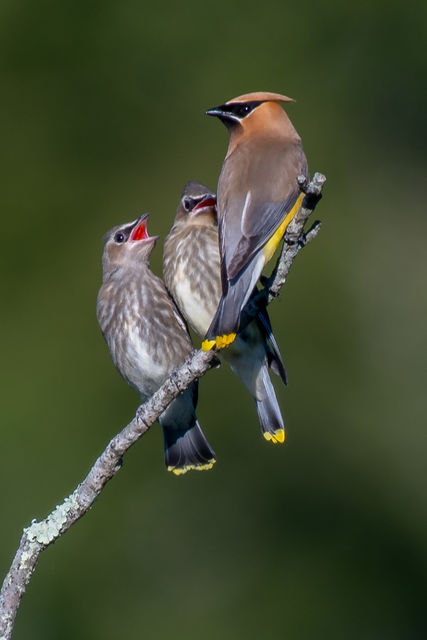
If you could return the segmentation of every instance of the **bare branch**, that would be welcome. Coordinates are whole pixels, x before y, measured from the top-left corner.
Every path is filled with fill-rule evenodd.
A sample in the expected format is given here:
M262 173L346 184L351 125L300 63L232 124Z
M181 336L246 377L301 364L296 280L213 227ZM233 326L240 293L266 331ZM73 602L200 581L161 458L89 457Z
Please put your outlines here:
M174 398L194 381L206 373L216 362L216 350L206 351L194 350L182 366L172 372L170 376L151 398L137 409L134 419L119 433L115 436L95 462L86 477L76 489L42 521L33 520L30 526L24 529L18 549L3 584L0 594L0 640L10 640L15 620L22 596L36 566L40 553L65 532L90 509L105 485L120 470L122 457L130 447L138 441L147 431ZM326 179L323 175L316 173L308 184L305 178L299 180L301 188L306 194L302 207L290 224L287 230L281 254L271 277L263 280L264 289L251 299L245 310L244 325L255 317L261 309L277 296L285 281L290 268L297 254L305 244L316 236L320 228L320 223L315 223L307 233L303 232L304 225L321 197L322 187Z

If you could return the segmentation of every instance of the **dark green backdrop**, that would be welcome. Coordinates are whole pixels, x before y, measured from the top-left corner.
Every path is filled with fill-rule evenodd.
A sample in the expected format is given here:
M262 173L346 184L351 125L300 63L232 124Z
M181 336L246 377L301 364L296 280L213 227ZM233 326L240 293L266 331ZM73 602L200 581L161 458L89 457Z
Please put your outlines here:
M328 175L325 197L315 214L323 220L322 234L298 257L280 300L270 310L288 370L289 388L277 387L289 433L285 447L269 447L260 436L254 405L225 366L207 375L201 383L199 417L219 457L214 472L175 478L164 470L160 429L156 426L126 457L124 466L88 515L42 556L19 612L15 640L86 640L158 638L377 639L423 638L426 634L427 523L425 382L426 372L425 159L427 98L425 89L427 8L420 2L264 2L168 3L4 0L0 6L2 279L1 382L1 493L0 568L2 577L10 563L23 526L43 516L72 491L112 435L131 418L139 400L115 372L97 326L94 308L100 277L101 236L110 226L151 210L150 230L164 236L170 227L181 188L188 179L200 179L214 189L226 148L226 130L204 114L205 109L246 91L271 89L297 99L287 110L302 136L310 167ZM153 270L160 271L161 248L153 256Z

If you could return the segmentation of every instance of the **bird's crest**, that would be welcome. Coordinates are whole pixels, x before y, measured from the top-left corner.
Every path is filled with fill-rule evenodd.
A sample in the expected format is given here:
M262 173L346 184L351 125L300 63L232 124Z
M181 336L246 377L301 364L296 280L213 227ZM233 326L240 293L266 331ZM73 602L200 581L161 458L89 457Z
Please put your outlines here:
M269 101L280 102L294 102L294 99L288 97L281 94L270 92L251 92L253 93L244 94L230 100L226 104L238 102L250 102L254 101L265 102Z

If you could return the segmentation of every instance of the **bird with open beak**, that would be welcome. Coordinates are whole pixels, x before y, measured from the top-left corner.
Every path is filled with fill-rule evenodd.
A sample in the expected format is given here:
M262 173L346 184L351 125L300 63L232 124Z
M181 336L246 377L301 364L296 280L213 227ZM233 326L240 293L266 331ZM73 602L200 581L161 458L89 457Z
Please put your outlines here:
M186 321L203 338L212 321L221 296L220 259L218 244L218 232L215 195L203 183L191 182L184 187L173 226L165 241L163 257L163 275L166 286ZM259 317L242 330L233 343L221 353L234 372L242 381L254 399L262 432L266 440L276 443L285 441L285 428L273 386L268 373L269 365L286 382L286 374L277 344L273 335L267 312L263 311Z
M297 180L299 175L307 176L308 171L300 137L280 103L293 101L286 96L268 92L256 92L239 96L217 107L208 110L206 114L218 117L227 127L229 134L229 145L219 178L217 195L219 242L221 261L222 296L203 345L206 350L214 346L221 348L232 342L239 329L241 313L253 290L266 263L270 260L281 240L289 223L300 208L304 196Z
M157 238L149 236L147 228L148 213L134 221L111 229L104 237L103 266L103 281L97 298L97 318L114 364L127 383L141 394L142 402L154 394L174 368L182 364L192 350L192 345L184 322L165 288L163 281L152 273L149 266L149 259ZM215 454L202 431L195 414L198 394L198 382L194 381L188 389L176 397L159 417L163 432L165 461L168 470L179 476L191 469L200 470L211 469L215 461Z

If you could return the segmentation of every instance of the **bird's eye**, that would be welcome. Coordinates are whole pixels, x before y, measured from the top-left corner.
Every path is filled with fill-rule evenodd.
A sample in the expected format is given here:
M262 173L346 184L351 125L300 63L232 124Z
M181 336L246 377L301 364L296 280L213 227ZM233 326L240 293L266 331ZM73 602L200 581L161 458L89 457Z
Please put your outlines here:
M124 242L125 240L125 235L121 232L117 232L114 237L114 241L119 244Z
M188 212L192 209L193 203L192 199L188 197L184 197L183 202L184 209Z
M251 107L247 104L243 104L239 109L239 113L237 114L241 117L243 117L246 115L251 111Z

